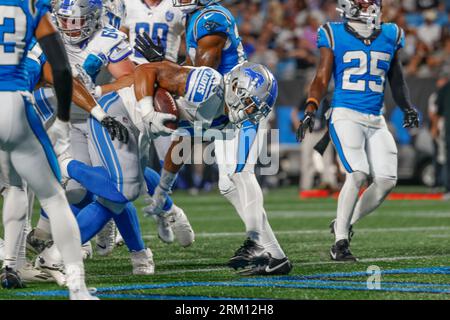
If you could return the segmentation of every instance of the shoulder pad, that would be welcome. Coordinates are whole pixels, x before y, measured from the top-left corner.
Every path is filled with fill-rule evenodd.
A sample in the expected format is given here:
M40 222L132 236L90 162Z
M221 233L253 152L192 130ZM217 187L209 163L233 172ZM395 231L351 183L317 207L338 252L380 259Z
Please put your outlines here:
M334 51L334 46L335 46L333 29L331 23L327 23L318 28L317 43L317 47L319 48L323 47L333 49Z
M117 48L128 48L131 52L131 48L126 40L126 35L122 32L111 26L107 25L97 32L88 45L88 51L92 54L96 55L110 58L111 54L115 53Z

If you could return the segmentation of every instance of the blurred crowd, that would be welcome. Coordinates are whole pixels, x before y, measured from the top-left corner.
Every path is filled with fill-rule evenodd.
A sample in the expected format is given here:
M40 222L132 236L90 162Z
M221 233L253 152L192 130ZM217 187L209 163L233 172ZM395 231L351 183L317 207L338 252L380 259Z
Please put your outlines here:
M318 50L316 46L317 30L320 25L329 21L340 21L340 15L336 10L337 0L245 0L241 1L227 0L223 3L229 8L237 19L240 34L244 43L244 48L250 60L269 66L279 79L293 79L314 68L318 58ZM394 22L405 30L406 42L401 59L408 74L420 77L431 77L436 76L444 65L450 66L450 0L383 0L383 21Z

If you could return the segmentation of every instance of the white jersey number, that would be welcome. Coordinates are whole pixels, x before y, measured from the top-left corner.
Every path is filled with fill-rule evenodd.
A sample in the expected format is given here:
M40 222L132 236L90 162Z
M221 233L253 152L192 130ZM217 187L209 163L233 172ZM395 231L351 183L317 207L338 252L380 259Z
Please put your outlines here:
M20 7L7 6L1 5L0 8L0 65L18 65L22 58L25 45L24 40L26 35L27 23L26 15Z
M374 92L382 93L384 88L385 76L386 71L378 66L379 61L384 61L389 62L392 57L388 54L383 52L373 51L370 52L370 74L380 78L380 83L374 80L367 81L363 79L351 82L351 76L358 76L365 75L368 70L368 55L363 51L348 51L343 57L343 63L349 63L355 60L358 60L358 66L348 68L344 71L342 88L346 90L359 91L366 91L366 84L368 81L369 89Z

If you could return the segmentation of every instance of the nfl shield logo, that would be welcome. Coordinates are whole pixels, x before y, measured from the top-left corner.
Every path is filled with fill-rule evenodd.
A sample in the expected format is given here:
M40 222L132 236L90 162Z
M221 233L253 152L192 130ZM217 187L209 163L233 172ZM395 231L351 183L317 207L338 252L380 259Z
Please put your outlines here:
M167 11L165 17L167 21L167 22L171 22L174 18L174 13L170 11Z

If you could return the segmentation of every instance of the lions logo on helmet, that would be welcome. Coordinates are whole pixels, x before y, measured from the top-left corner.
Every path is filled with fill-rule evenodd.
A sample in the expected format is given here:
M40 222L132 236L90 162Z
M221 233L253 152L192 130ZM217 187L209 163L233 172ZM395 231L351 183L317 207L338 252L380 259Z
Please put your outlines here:
M65 41L70 44L77 44L87 39L98 30L102 27L102 14L103 12L102 7L103 5L101 0L59 0L54 3L53 12L56 18L56 25L62 36Z
M192 12L198 8L200 6L205 6L221 1L219 0L173 0L173 6L175 7L179 7L184 13L188 14Z
M337 10L343 18L351 20L358 20L366 23L369 29L379 29L381 25L381 12L382 0L338 0L338 6Z
M270 71L263 65L248 62L244 62L231 70L225 77L225 102L229 109L229 117L231 122L239 126L244 122L248 120L255 124L267 117L274 105L278 94L278 87L276 79Z

